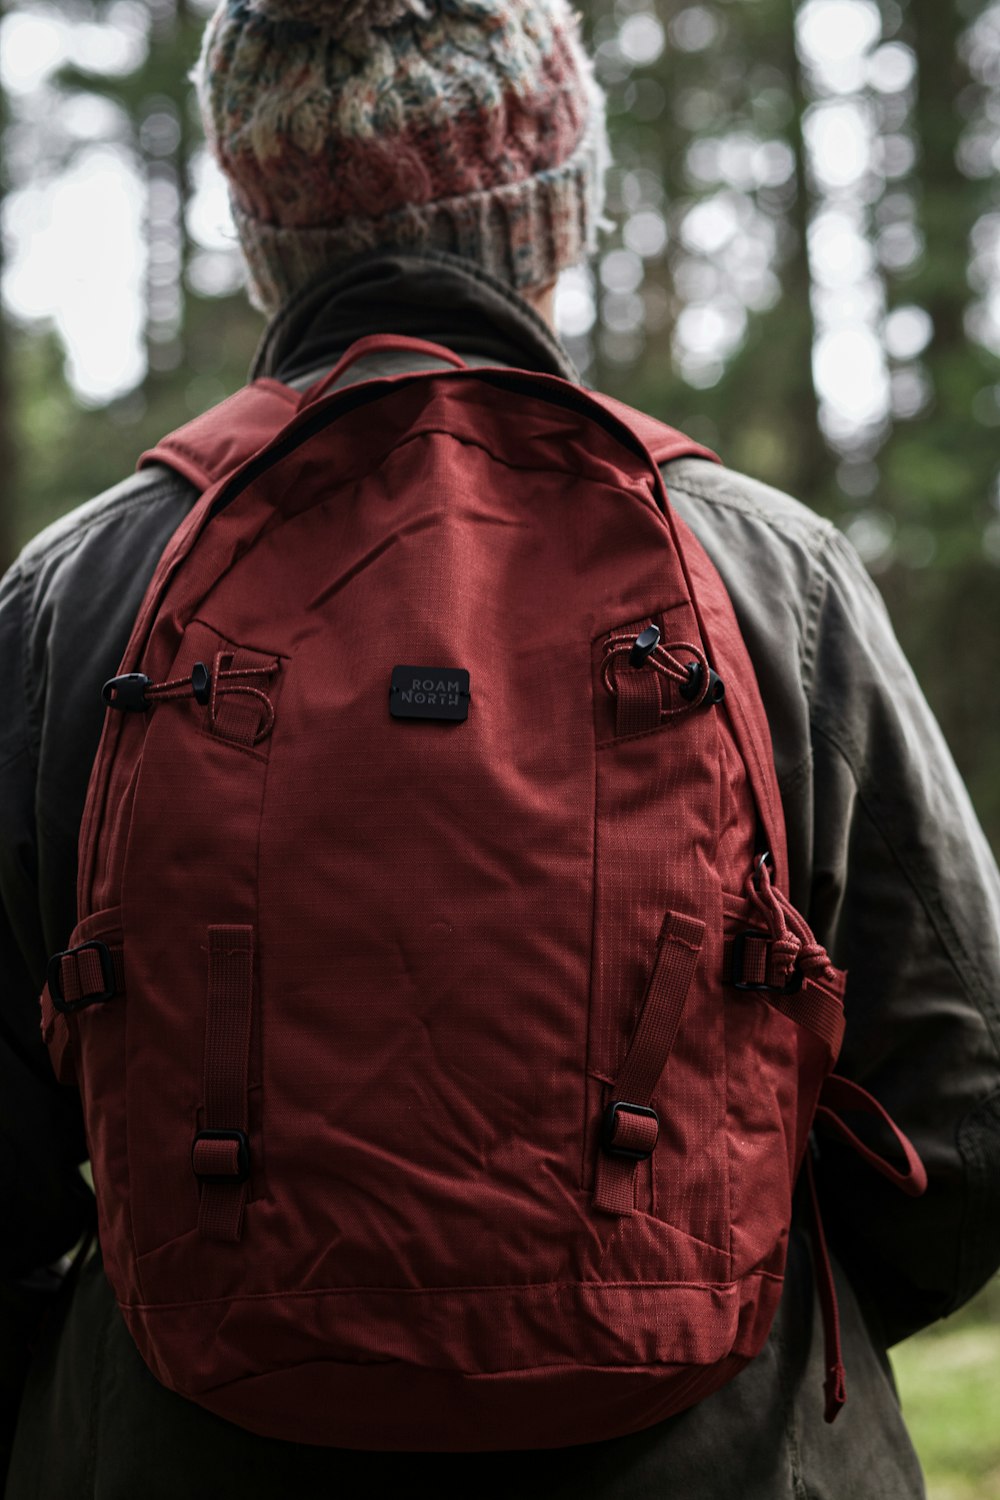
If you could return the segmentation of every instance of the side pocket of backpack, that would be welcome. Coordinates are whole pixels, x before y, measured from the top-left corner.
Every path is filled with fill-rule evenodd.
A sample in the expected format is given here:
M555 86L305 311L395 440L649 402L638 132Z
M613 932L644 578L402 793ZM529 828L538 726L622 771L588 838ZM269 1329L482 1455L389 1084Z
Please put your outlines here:
M596 767L595 900L587 1082L587 1132L582 1181L600 1215L609 1202L604 1161L615 1158L609 1113L631 1075L629 1056L645 1029L667 1027L671 1033L656 1079L643 1104L656 1118L655 1145L630 1168L630 1204L614 1193L622 1211L647 1218L644 1234L652 1248L650 1275L668 1277L668 1262L677 1267L678 1235L693 1243L683 1254L693 1276L724 1280L730 1252L724 1022L716 977L721 966L722 916L714 857L718 838L719 766L715 713L680 694L685 659L697 664L697 649L673 640L672 610L661 609L606 632L594 641ZM654 624L671 645L665 671L654 665L630 671L627 647ZM643 1152L653 1134L652 1116L624 1110L618 1143ZM691 961L676 1014L668 997L680 993L668 971L685 945ZM617 695L624 691L634 701L623 710Z
M134 1242L145 1297L150 1298L159 1268L158 1252L199 1232L203 1179L229 1169L218 1161L227 1144L197 1145L198 1137L218 1126L205 1102L219 1069L212 1048L212 1027L230 1028L234 1047L245 1052L244 1109L232 1128L249 1142L239 1161L250 1171L240 1195L251 1201L262 1191L264 1172L261 1108L261 1024L256 965L250 957L245 1005L237 1018L213 1016L210 1002L216 935L251 932L257 923L257 873L259 830L285 662L275 655L229 641L198 619L187 627L170 676L177 681L193 680L191 690L156 703L151 710L128 830L122 875L122 914L129 983L125 1049L129 1186ZM228 833L222 844L214 830L223 816Z

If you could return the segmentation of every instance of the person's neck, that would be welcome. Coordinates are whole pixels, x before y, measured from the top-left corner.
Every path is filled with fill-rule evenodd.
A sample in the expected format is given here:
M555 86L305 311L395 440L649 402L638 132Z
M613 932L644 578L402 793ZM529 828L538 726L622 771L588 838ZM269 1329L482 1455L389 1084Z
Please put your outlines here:
M555 300L556 282L554 281L543 287L523 290L521 294L555 332Z

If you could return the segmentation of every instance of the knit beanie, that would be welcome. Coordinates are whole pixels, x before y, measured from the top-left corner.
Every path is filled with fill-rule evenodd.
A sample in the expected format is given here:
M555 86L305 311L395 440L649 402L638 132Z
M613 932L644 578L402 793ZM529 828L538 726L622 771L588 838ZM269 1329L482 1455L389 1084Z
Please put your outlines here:
M603 207L603 179L608 157L604 102L567 0L223 0L207 28L195 80L208 141L227 179L255 305L271 313L316 274L362 252L385 248L445 250L469 260L520 290L542 287L593 250Z

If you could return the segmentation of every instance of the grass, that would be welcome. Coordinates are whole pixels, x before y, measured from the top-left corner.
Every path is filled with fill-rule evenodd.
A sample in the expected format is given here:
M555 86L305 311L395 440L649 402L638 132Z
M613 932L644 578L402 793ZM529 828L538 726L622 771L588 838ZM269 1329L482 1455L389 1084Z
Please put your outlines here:
M939 1324L894 1349L891 1356L904 1412L926 1475L929 1500L1000 1500L1000 1279L996 1279L955 1317Z

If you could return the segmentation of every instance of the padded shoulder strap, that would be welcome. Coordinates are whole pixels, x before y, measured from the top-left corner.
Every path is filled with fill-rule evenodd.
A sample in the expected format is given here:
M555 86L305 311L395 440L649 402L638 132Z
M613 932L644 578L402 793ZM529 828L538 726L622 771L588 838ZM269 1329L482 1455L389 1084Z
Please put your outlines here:
M220 479L233 471L272 440L299 408L299 393L275 380L262 377L166 437L139 458L138 469L154 463L166 464L203 492Z
M176 471L203 492L238 467L270 442L303 404L303 397L295 390L271 378L262 377L166 437L140 457L138 468L161 462ZM587 395L628 426L646 447L657 466L685 455L720 461L712 451L669 426L606 395L589 391ZM336 374L355 353L367 353L375 342L409 348L414 341L390 340L360 340L338 365ZM315 400L319 386L306 393L308 400ZM330 384L328 376L320 387ZM425 352L432 347L420 345Z
M657 465L682 457L700 457L716 462L721 462L713 451L673 428L603 393L587 392L591 397L629 427L643 443Z

